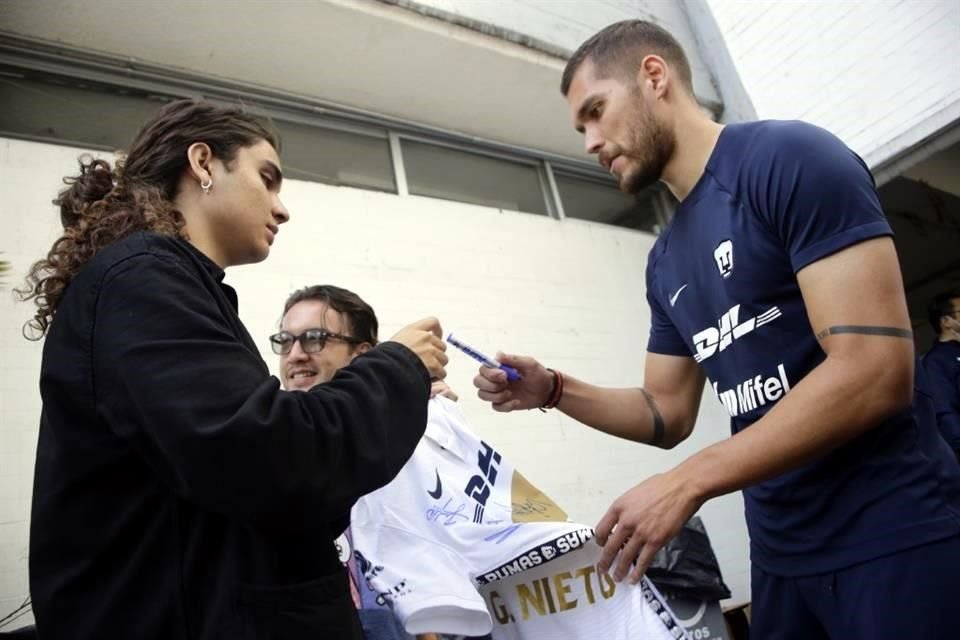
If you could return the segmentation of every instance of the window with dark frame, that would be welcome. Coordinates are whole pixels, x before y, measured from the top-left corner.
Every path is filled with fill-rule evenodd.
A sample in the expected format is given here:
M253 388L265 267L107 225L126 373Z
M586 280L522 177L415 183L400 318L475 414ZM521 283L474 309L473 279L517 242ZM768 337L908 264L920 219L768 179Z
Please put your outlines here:
M497 208L543 215L548 215L540 167L532 163L524 163L416 140L401 138L401 149L409 194L427 196Z
M671 196L661 187L653 187L637 195L623 194L608 176L575 165L566 166L523 155L512 159L508 150L491 151L484 148L400 133L398 149L391 149L389 127L345 125L336 120L312 123L309 116L292 116L278 109L259 110L269 113L270 124L280 135L285 176L292 179L398 193L396 159L402 166L407 193L538 215L555 216L557 198L566 217L658 234L669 217ZM99 149L126 149L132 135L162 103L182 97L177 95L62 76L0 68L0 135ZM548 187L550 172L557 190ZM246 104L256 110L255 101Z
M622 193L614 181L555 169L554 177L565 217L591 221L653 233L657 233L664 222L663 206L664 198L660 187L651 187L636 195Z

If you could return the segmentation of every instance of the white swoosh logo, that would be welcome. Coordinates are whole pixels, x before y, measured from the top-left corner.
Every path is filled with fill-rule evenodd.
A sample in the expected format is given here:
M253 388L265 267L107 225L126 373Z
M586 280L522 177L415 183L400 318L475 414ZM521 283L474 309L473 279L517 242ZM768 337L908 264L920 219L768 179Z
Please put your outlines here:
M670 297L669 301L671 307L675 306L677 300L682 291L689 285L684 284Z

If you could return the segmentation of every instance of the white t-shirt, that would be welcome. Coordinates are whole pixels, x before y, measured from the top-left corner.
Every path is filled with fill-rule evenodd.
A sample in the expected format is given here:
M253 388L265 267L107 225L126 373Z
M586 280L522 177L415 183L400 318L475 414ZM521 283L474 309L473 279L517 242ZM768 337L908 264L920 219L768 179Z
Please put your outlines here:
M601 551L589 526L568 522L566 514L548 497L531 485L501 454L471 431L455 403L439 396L430 402L427 430L411 459L390 484L358 501L351 514L351 527L358 563L370 585L389 602L408 633L491 634L497 639L603 638L607 640L671 640L688 637L653 586L645 578L636 586L614 583L609 576L597 574L595 567Z

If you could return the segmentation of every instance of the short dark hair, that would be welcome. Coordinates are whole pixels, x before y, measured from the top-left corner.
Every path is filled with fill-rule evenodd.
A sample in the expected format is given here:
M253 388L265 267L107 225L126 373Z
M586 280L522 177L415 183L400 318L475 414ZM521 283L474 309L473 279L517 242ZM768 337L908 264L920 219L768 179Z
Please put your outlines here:
M668 31L650 22L642 20L626 20L609 25L583 43L574 53L567 63L561 80L561 92L566 97L575 74L587 59L593 61L598 77L604 77L636 71L643 57L652 54L660 55L676 72L681 82L689 92L693 93L692 75L690 65L681 45Z
M940 322L943 317L951 314L954 310L952 300L960 298L960 289L955 289L943 292L933 297L928 306L928 320L935 333L939 336L941 332Z
M346 318L350 335L355 338L375 346L378 342L378 321L373 308L355 293L346 289L332 285L313 285L298 290L292 293L285 302L283 313L284 317L293 305L305 300L316 300L322 302L328 307L342 314Z

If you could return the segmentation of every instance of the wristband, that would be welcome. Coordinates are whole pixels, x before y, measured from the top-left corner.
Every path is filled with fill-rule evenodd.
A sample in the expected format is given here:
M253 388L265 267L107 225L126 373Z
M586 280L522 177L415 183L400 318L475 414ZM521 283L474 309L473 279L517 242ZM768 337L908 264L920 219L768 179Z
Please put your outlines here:
M553 381L550 393L549 393L546 401L541 405L540 410L545 412L548 409L552 409L556 407L562 397L564 383L564 379L562 373L553 369L547 368L547 370L553 375Z

